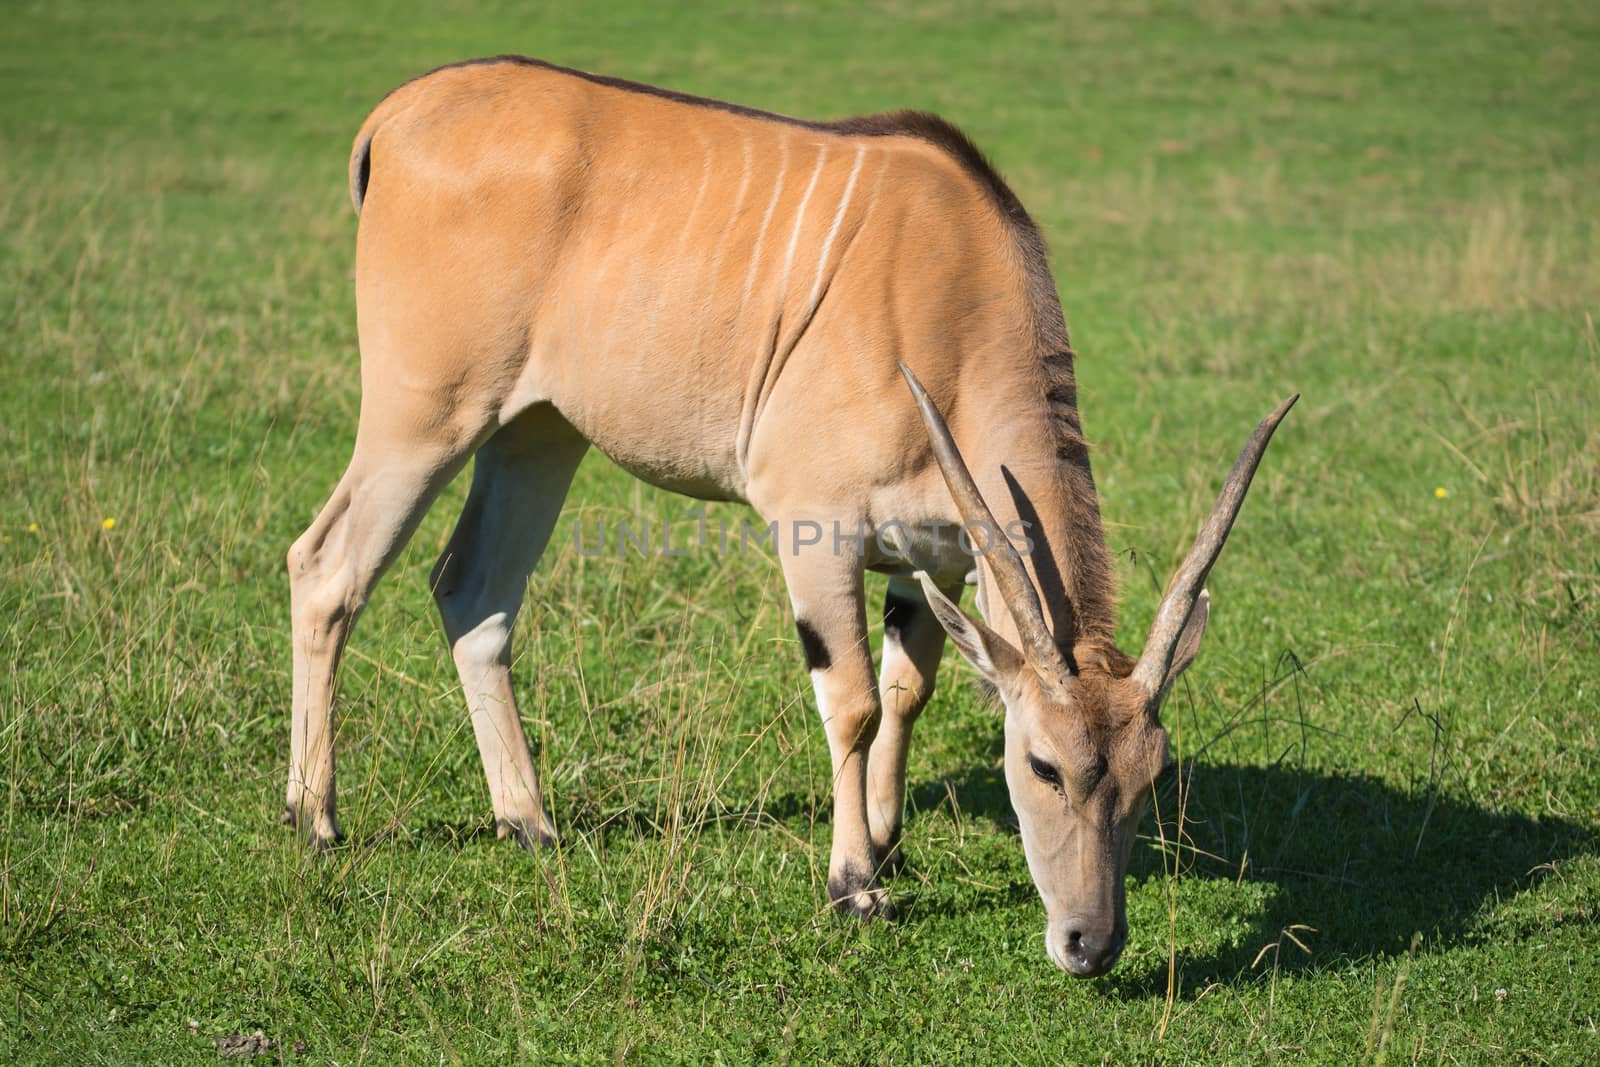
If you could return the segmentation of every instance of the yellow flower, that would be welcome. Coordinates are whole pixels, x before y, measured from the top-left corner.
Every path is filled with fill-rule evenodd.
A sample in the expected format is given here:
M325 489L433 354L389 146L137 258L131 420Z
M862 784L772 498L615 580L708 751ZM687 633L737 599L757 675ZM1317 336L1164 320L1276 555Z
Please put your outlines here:
M1435 497L1439 499L1443 499L1448 497L1450 491L1446 488L1441 486L1435 488L1434 493Z
M102 520L102 527L106 530L110 530L114 528L116 524L116 519L112 517L107 517Z
M28 532L33 533L38 533L40 530L40 525L36 522L30 522L27 528Z

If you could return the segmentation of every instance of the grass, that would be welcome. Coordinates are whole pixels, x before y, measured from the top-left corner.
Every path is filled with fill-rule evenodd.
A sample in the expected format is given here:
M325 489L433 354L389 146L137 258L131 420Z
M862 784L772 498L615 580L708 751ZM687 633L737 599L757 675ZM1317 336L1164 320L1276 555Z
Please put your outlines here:
M1600 245L1600 15L1588 4L1029 3L740 6L400 4L366 20L328 6L87 5L13 4L0 53L0 783L0 1058L12 1062L211 1062L216 1038L262 1030L291 1062L1591 1062L1600 1057L1600 715ZM319 507L347 458L358 405L345 151L364 113L392 84L441 61L506 50L819 118L906 105L943 111L989 149L1047 232L1080 359L1081 395L1124 591L1123 639L1136 650L1158 593L1247 427L1287 391L1303 391L1216 572L1208 648L1165 714L1181 735L1185 790L1167 794L1129 873L1130 949L1111 979L1075 984L1053 970L999 772L999 724L954 661L913 747L909 873L896 884L903 920L860 930L825 911L829 761L771 557L580 555L563 532L540 567L517 643L519 693L564 837L561 849L531 858L495 841L470 730L424 586L464 490L441 501L361 622L342 680L340 771L348 846L317 859L277 827L289 722L286 547ZM563 521L680 520L689 506L590 458Z

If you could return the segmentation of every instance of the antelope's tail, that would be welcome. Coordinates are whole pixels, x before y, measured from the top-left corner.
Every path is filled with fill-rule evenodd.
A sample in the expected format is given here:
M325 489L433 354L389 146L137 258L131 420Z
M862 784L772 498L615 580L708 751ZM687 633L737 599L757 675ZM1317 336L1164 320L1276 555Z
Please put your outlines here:
M351 199L356 215L360 215L366 196L373 166L373 141L383 124L414 102L419 85L428 75L422 75L403 84L386 95L365 119L355 138L349 162L349 186Z

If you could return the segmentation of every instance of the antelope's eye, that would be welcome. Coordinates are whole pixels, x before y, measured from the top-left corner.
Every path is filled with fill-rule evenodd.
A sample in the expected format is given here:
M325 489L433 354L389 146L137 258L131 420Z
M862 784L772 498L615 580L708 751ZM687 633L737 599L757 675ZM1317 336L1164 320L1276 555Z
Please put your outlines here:
M1027 759L1031 771L1039 780L1058 788L1062 785L1059 770L1053 765L1030 754Z

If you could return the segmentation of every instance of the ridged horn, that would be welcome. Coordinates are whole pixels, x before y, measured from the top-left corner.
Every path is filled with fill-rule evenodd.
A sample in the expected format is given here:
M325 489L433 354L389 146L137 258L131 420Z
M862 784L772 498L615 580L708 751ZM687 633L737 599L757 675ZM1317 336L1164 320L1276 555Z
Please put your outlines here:
M1256 427L1235 462L1213 508L1190 551L1170 581L1151 627L1149 637L1132 676L1153 697L1163 692L1177 643L1212 567L1220 553L1241 507L1255 472L1277 426L1299 398L1296 393L1282 403Z
M943 477L966 524L983 524L992 541L984 555L997 588L1012 617L1021 640L1023 656L1044 683L1062 692L1072 674L1056 645L1044 619L1038 594L1015 548L994 519L952 437L943 416L915 375L902 361L898 365L919 408Z

